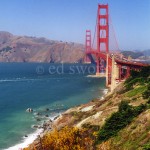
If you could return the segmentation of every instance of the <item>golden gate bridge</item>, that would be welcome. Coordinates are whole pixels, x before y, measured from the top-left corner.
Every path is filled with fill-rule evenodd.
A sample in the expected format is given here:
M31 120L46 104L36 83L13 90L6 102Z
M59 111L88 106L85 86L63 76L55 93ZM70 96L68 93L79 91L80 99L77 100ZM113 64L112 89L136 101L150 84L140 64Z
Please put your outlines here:
M96 48L94 48L95 34L93 38L93 42L92 44L91 30L86 30L85 49L85 55L84 62L87 63L91 62L96 64L96 75L98 76L100 75L102 71L104 71L106 75L106 86L111 88L112 91L117 85L117 84L130 76L130 70L134 70L138 71L144 66L146 66L146 64L127 59L118 51L119 49L115 34L114 33L114 37L115 43L117 48L113 51L110 51L110 48L109 48L111 40L110 37L110 21L109 8L108 4L98 4L97 14L96 25L95 33L96 35Z

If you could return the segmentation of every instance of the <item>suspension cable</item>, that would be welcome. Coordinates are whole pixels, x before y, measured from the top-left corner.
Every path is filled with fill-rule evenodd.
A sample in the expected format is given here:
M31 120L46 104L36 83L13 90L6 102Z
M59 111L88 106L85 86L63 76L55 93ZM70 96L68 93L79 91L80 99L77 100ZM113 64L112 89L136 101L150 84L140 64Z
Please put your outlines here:
M118 51L120 51L118 43L115 32L112 21L110 14L109 13L110 23L112 27L113 33L114 33L115 41Z
M96 21L95 28L94 35L92 43L92 49L94 44L96 34L97 24L97 15L96 17ZM97 14L98 16L98 11Z

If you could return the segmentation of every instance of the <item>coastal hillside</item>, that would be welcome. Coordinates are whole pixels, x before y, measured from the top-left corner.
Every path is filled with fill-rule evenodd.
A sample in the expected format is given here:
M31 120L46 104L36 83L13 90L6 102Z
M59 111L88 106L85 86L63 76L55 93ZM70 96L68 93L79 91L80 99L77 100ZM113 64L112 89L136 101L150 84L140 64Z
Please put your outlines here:
M49 150L47 149L56 150L73 150L71 149L80 150L143 150L150 150L150 66L143 68L140 72L132 71L131 73L131 77L124 82L119 85L113 92L108 92L105 96L100 99L94 99L90 102L70 109L65 112L60 116L56 118L53 122L49 121L43 125L44 130L43 134L24 150L40 149Z
M65 42L59 41L49 40L45 38L40 38L25 36L17 36L12 34L8 32L1 31L0 34L0 62L48 62L52 63L63 62L74 63L82 61L82 60L84 53L84 46L81 44L70 42Z
M122 51L122 53L125 57L129 57L129 56L133 58L134 59L136 59L142 56L144 56L144 53L140 52L135 51L137 52L131 51Z
M140 51L136 50L138 51L123 51L121 52L124 56L128 58L129 57L131 57L133 59L138 59L138 61L144 61L149 62L150 60L150 50L144 50Z

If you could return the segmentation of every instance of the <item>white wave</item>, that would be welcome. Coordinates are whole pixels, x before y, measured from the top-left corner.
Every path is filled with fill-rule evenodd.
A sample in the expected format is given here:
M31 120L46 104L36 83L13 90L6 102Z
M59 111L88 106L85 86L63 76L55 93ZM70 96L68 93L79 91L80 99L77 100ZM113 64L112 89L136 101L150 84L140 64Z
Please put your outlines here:
M8 148L9 149L4 149L7 150L21 150L26 147L30 144L34 142L33 141L45 130L41 129L37 129L36 132L35 132L31 134L29 134L27 138L23 138L25 139L21 142L23 143L20 143ZM49 119L53 120L52 121L57 117L61 115L61 113L56 113L58 114L54 114L54 115L49 117Z
M92 75L88 75L84 77L91 78L100 78L100 76Z
M43 129L38 129L35 133L31 134L26 138L24 140L22 143L18 144L8 148L9 149L4 149L7 150L21 150L26 147L34 141L38 136L39 135L43 132Z
M44 79L45 81L45 78L38 78L34 79L36 78L32 79L23 77L23 78L9 79L1 79L0 82L16 82L29 81L34 81L39 80L37 81L42 80ZM53 78L47 78L47 81L51 80L55 80L54 79L58 81L56 82L60 82L60 80L64 80L65 79L69 80L73 78L70 77L71 78L67 77L63 77L59 78L61 77L57 78L51 77ZM73 79L78 79L81 77L77 77L75 78Z
M18 78L16 79L4 79L0 80L0 82L16 82L25 81L29 81L40 80L38 79L26 79L22 78L24 79Z
M108 92L108 89L101 89L101 90L103 94L104 95L102 95L98 97L100 100L104 100L104 99Z
M108 89L104 89L103 92L105 96L108 92Z

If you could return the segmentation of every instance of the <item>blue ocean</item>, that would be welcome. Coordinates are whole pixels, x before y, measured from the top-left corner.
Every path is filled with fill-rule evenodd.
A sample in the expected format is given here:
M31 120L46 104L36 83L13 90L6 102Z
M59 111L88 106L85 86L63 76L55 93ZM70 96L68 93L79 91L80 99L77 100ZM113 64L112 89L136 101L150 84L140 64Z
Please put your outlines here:
M95 73L95 66L90 64L63 64L29 63L0 63L0 150L6 149L24 141L25 137L23 136L33 133L36 129L32 128L33 125L41 124L46 118L44 116L42 120L37 120L35 113L39 112L44 115L48 115L49 117L53 117L71 107L88 102L95 98L101 97L105 88L105 78L96 78L89 76ZM34 112L30 113L26 112L26 108L32 108ZM48 111L45 110L48 109Z

